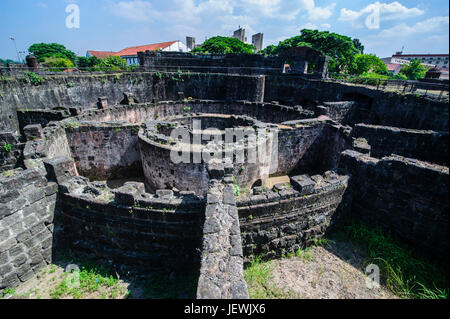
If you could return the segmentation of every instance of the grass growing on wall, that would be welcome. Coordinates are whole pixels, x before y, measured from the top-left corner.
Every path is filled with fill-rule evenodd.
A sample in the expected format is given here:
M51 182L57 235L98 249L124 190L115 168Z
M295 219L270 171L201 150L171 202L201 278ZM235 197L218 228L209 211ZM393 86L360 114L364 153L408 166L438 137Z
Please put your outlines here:
M436 265L420 256L416 256L410 249L398 243L387 233L375 227L368 226L360 222L354 221L344 227L341 234L351 240L361 244L367 249L368 259L366 264L376 264L380 269L380 275L385 281L386 286L394 293L400 297L404 298L423 299L439 299L448 298L448 274Z

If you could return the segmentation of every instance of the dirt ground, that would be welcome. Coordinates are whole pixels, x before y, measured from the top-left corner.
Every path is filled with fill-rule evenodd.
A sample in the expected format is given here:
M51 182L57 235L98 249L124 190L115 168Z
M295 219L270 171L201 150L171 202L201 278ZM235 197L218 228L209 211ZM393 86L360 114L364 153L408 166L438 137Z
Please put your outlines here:
M335 242L328 243L325 247L319 246L314 246L310 248L307 258L303 257L297 257L287 258L271 261L275 265L270 282L277 288L292 292L291 293L295 298L306 299L396 299L397 297L381 285L378 289L368 289L366 283L366 277L364 273L364 252L356 246L347 242Z
M268 285L285 292L278 298L313 299L393 299L398 298L382 286L377 289L368 289L366 284L364 251L358 246L346 241L328 241L325 245L309 247L301 256L274 260L270 262L273 268ZM112 285L102 285L94 290L79 297L83 299L166 298L195 298L196 277L187 282L183 282L184 278L176 278L172 275L167 277L155 274L149 282L145 277L132 275L122 278L116 273L112 276L116 279ZM66 263L57 263L46 267L28 281L15 288L13 296L6 296L6 298L31 299L52 299L59 284L64 280ZM75 296L63 295L57 299L71 299ZM174 290L178 291L175 295Z

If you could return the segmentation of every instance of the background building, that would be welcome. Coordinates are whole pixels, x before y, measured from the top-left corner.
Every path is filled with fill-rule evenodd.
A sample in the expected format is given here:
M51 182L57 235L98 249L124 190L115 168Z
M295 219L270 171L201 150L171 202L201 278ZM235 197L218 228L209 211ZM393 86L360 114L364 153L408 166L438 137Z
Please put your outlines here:
M395 58L410 61L414 59L418 59L422 61L422 63L431 65L436 66L440 68L444 68L448 69L449 67L449 54L404 54L401 52L396 52L396 54L392 55L392 58Z
M187 36L186 38L186 42L187 50L190 51L194 49L196 47L195 42L195 37L191 37Z
M263 46L263 33L258 33L252 36L252 45L256 47L256 51L258 52L262 50Z
M247 40L245 36L245 29L241 28L237 29L239 30L234 31L233 36L233 38L239 39L240 41L244 42L248 41Z
M188 49L186 45L180 41L175 41L160 43L139 46L131 47L126 48L118 52L104 51L98 51L88 50L86 55L87 57L94 56L99 58L103 58L109 56L119 56L125 59L128 65L139 64L137 53L139 52L152 51L158 50L168 52L188 52Z

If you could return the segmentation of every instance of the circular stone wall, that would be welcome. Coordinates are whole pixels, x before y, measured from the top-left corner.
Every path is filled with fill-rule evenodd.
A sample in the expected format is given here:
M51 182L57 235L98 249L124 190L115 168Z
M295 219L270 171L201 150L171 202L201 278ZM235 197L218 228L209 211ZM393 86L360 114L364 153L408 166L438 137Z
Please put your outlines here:
M217 160L227 163L234 163L234 171L235 183L241 188L250 186L258 180L264 181L268 178L270 163L270 133L272 126L248 117L212 114L194 115L172 118L165 121L156 121L146 122L144 130L139 133L140 150L146 185L150 190L175 188L181 191L195 191L198 196L206 195L209 180L206 165L210 160Z

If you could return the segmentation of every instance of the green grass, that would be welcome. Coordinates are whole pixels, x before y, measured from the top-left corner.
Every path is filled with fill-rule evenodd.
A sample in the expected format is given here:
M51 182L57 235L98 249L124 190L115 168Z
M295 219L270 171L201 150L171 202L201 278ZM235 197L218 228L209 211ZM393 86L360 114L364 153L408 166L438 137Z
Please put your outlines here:
M13 295L14 297L15 293L15 289L13 288L7 288L3 290L0 294L0 298L3 298L8 295Z
M292 298L296 295L292 292L283 290L275 287L270 284L270 281L272 277L272 273L275 267L271 261L264 261L259 257L255 257L250 263L244 270L244 276L248 286L249 295L251 299L283 299Z
M119 279L112 276L110 269L104 266L89 262L86 262L80 266L79 281L79 287L69 287L68 282L68 273L64 274L61 282L50 292L50 296L55 299L58 299L66 296L70 296L76 299L82 298L91 293L97 292L102 288L110 289L110 298L116 298L120 295ZM72 284L74 279L72 278Z
M312 254L311 249L312 248L308 247L304 249L299 249L295 252L295 256L305 260L312 260L313 258Z
M362 244L367 250L368 255L367 264L376 264L380 269L380 274L385 281L386 286L399 297L417 299L441 299L448 298L448 286L447 275L444 270L434 264L423 257L415 255L409 248L396 242L390 235L375 227L370 227L360 222L353 221L350 225L344 227L343 233L351 240Z

